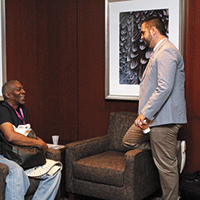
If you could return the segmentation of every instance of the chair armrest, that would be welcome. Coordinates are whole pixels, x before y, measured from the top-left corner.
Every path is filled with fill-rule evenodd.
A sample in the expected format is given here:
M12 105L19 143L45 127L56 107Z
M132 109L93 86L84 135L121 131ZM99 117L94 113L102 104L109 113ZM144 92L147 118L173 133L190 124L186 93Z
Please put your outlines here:
M73 194L73 162L80 159L85 157L94 155L105 151L108 150L109 146L109 137L108 135L104 135L106 136L96 137L91 139L79 141L77 142L73 142L66 145L65 158L65 169L66 191L68 192L72 192Z
M133 197L134 195L134 199L138 199L140 197L141 199L141 194L143 194L145 198L145 196L150 193L149 192L160 188L159 177L158 172L153 160L151 151L135 149L136 150L131 150L127 152L126 153L124 157L125 159L125 179L124 177L125 182L125 186L129 190L127 190L129 194L127 194L128 196ZM132 189L130 189L130 186L132 186ZM144 190L145 187L145 192Z
M134 181L134 174L136 163L136 157L138 154L140 158L140 153L144 152L143 151L138 149L133 149L135 150L130 150L126 152L124 156L125 166L125 180L129 181L127 183L127 184L133 185ZM143 163L138 163L141 165L143 165Z
M47 159L51 159L57 161L61 161L61 157L62 159L61 155L61 151L58 149L54 149L48 148L46 152L46 157Z
M108 135L104 135L106 136L97 137L90 139L80 141L69 143L66 146L66 155L67 161L69 158L72 162L80 159L86 157L90 156L103 152L109 148L109 137Z
M6 165L2 163L0 163L0 200L4 200L5 198L5 187L6 185L5 180L9 172L9 167Z

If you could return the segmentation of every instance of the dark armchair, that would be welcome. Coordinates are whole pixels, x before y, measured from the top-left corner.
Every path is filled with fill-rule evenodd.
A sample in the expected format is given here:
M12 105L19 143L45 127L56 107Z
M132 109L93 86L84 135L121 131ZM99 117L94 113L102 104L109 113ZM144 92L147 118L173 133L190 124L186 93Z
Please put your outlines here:
M9 167L7 165L0 163L0 200L4 200L5 198L5 188L6 184L5 182L7 174L8 176L9 171ZM37 188L39 184L39 180L30 178L30 186L27 192L27 194L25 198L27 200L31 200L33 196L33 195ZM50 159L58 161L61 161L61 152L59 150L53 149L48 149L48 151L46 152L46 156L49 160ZM60 193L58 192L57 198L59 198Z
M70 199L73 199L73 194L79 194L103 199L120 200L140 200L148 196L160 188L158 173L153 161L151 151L133 150L129 150L122 144L122 139L129 127L133 124L137 114L125 112L110 113L108 132L107 135L86 140L70 143L66 145L66 166L65 170L66 174L66 190L69 194Z

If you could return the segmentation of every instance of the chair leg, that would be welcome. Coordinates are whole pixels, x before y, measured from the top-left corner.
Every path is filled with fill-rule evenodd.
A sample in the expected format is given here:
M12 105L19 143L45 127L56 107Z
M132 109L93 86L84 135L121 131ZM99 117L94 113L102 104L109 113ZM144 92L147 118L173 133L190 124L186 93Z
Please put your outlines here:
M68 193L69 197L69 200L76 200L75 195L72 193Z

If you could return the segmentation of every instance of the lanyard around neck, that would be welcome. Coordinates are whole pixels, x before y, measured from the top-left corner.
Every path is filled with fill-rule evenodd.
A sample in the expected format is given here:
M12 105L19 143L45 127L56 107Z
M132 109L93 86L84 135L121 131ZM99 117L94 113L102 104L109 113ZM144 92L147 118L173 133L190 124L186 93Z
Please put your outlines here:
M19 110L21 114L20 116L19 112L9 103L8 103L15 111L17 116L21 121L22 119L24 126L26 124L25 121L23 111L21 107L20 106Z

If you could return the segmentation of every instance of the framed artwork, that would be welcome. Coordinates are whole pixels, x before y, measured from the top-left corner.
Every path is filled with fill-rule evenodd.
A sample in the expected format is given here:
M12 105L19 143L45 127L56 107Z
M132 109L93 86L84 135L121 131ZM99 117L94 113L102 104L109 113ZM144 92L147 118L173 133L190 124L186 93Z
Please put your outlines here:
M169 40L178 48L183 56L184 26L185 0L109 0L105 0L105 77L105 99L126 100L139 100L139 88L141 78L150 57L151 50L146 47L141 39L140 29L141 23L146 17L156 16L160 17L165 26Z
M0 25L1 29L0 34L0 48L1 46L0 51L0 87L1 89L3 85L6 81L7 80L6 75L7 74L6 71L6 35L5 18L5 0L1 0L0 6L1 16ZM0 100L3 100L3 97L1 93L0 96Z

